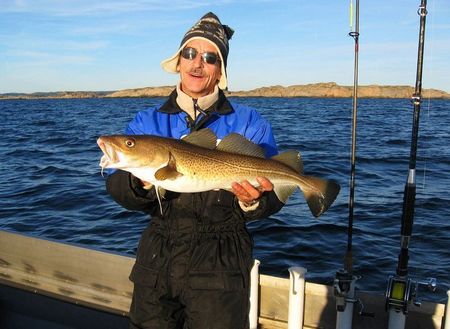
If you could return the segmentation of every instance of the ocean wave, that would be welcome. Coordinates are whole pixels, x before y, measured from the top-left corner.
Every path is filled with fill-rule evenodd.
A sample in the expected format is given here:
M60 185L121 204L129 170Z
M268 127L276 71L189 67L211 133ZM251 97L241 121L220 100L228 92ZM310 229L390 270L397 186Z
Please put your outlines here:
M139 109L161 103L163 99L142 99L35 100L26 102L2 101L4 120L1 124L4 135L0 141L0 154L2 161L0 180L0 228L8 230L110 251L134 255L140 235L148 223L149 217L142 213L125 210L114 202L105 192L105 182L98 165L101 153L96 143L97 136L122 132ZM312 216L301 192L296 192L281 211L270 218L249 223L248 227L254 237L256 257L262 261L261 268L263 273L287 276L287 267L304 265L308 270L307 279L314 282L331 283L336 271L342 267L347 241L351 139L351 101L347 99L259 98L243 98L234 100L260 109L261 114L271 122L280 150L294 149L301 152L306 174L337 180L341 186L341 192L332 206L318 220ZM399 250L403 195L408 170L411 136L411 106L410 101L363 99L360 104L357 132L355 201L354 206L353 251L355 273L363 277L357 283L358 289L383 293L388 276L394 274ZM448 286L450 228L448 222L450 149L446 147L450 133L450 101L432 101L430 109L421 124L417 170L417 189L413 236L411 240L411 271L416 277L436 276L441 283L438 293L425 297L440 301L446 298L442 287Z

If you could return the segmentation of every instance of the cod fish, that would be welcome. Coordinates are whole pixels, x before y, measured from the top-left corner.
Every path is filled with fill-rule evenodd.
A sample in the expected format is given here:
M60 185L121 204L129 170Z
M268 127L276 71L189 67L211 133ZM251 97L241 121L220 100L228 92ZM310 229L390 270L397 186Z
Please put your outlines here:
M102 168L102 173L105 168L120 169L131 173L142 180L153 184L158 192L159 188L176 192L185 193L200 192L217 189L231 190L231 183L247 180L255 186L259 186L255 177L265 177L271 181L274 186L274 191L281 202L286 203L291 194L298 188L302 191L312 213L316 218L329 208L339 193L340 186L333 181L310 176L303 175L303 167L300 155L297 151L289 151L277 155L269 159L265 158L263 148L251 142L241 135L234 133L228 135L217 144L217 137L210 129L206 128L189 134L181 140L150 135L120 135L102 136L98 138L97 143L104 153L99 164ZM158 200L161 208L160 198L158 194Z

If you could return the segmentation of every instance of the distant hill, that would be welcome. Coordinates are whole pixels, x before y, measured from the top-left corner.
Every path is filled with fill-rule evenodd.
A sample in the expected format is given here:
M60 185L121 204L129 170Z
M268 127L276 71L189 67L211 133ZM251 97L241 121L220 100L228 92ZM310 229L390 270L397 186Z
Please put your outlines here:
M352 97L353 93L353 86L341 86L333 82L319 83L303 85L295 85L287 87L280 86L264 87L255 89L250 91L236 92L230 92L228 96L277 97L320 97L339 98ZM369 85L367 86L358 86L358 97L365 98L410 98L414 92L414 87L408 86L391 86ZM424 89L422 92L422 97L427 98L450 98L450 94L440 90L432 89Z
M0 99L39 99L44 98L42 99L51 98L99 98L104 97L112 93L114 91L61 91L57 92L46 92L24 93L10 93L0 94Z
M106 97L166 97L174 90L175 86L165 86L161 87L148 87L144 88L130 89L120 90L107 95Z
M229 96L244 97L316 97L341 98L352 97L353 91L353 86L341 86L332 81L325 83L320 83L301 85L295 85L286 87L280 86L263 87L247 91L229 91L225 93ZM29 99L52 98L114 98L137 97L167 97L174 88L174 86L163 86L161 87L152 87L118 90L120 91L77 91L73 92L69 91L53 92L47 93L43 92L27 94L18 93L0 94L0 99ZM358 97L365 98L410 98L414 92L414 87L410 86L392 86L369 85L358 87ZM435 98L450 99L450 94L441 90L431 89L423 89L421 95L425 98Z

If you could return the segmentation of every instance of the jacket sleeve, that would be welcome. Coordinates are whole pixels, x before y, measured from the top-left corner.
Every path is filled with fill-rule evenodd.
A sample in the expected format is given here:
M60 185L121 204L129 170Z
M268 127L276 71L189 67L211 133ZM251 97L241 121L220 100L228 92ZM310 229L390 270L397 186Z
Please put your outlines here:
M250 116L245 129L245 137L254 143L262 147L265 151L265 156L268 158L278 154L278 150L274 136L271 124L265 119L256 110L252 109L250 112Z
M139 180L130 173L121 170L117 170L106 178L106 190L119 205L129 210L139 211L143 211L147 213L152 213L155 208L158 204L154 187L148 190L144 189L141 185Z
M279 153L270 123L261 116L256 110L252 110L249 122L248 122L245 134L248 139L264 148L266 153L266 157L269 158ZM251 220L269 217L280 210L285 205L277 197L274 191L262 193L263 194L256 209L248 211L243 211L246 220Z
M274 191L264 192L258 202L258 206L253 210L247 211L241 210L244 217L246 221L255 220L265 218L267 218L281 210L284 205L284 203L279 200L276 195ZM238 203L238 208L242 209Z

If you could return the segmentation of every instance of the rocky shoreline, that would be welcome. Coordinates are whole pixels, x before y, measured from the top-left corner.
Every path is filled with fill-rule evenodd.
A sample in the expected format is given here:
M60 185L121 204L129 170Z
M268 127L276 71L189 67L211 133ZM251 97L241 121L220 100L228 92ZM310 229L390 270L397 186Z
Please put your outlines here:
M286 87L280 86L263 87L247 91L227 91L226 94L231 97L304 97L327 98L343 98L352 97L353 93L353 86L341 86L333 82L301 85L295 85ZM27 94L19 93L0 94L0 99L27 99L70 98L112 98L155 97L167 97L174 88L174 86L163 86L161 87L152 87L118 90L120 91L74 91L76 92L66 91L45 93L45 92ZM414 92L414 87L408 86L367 85L358 87L358 97L363 98L410 98ZM444 91L433 89L422 89L422 98L429 98L450 99L450 94Z

